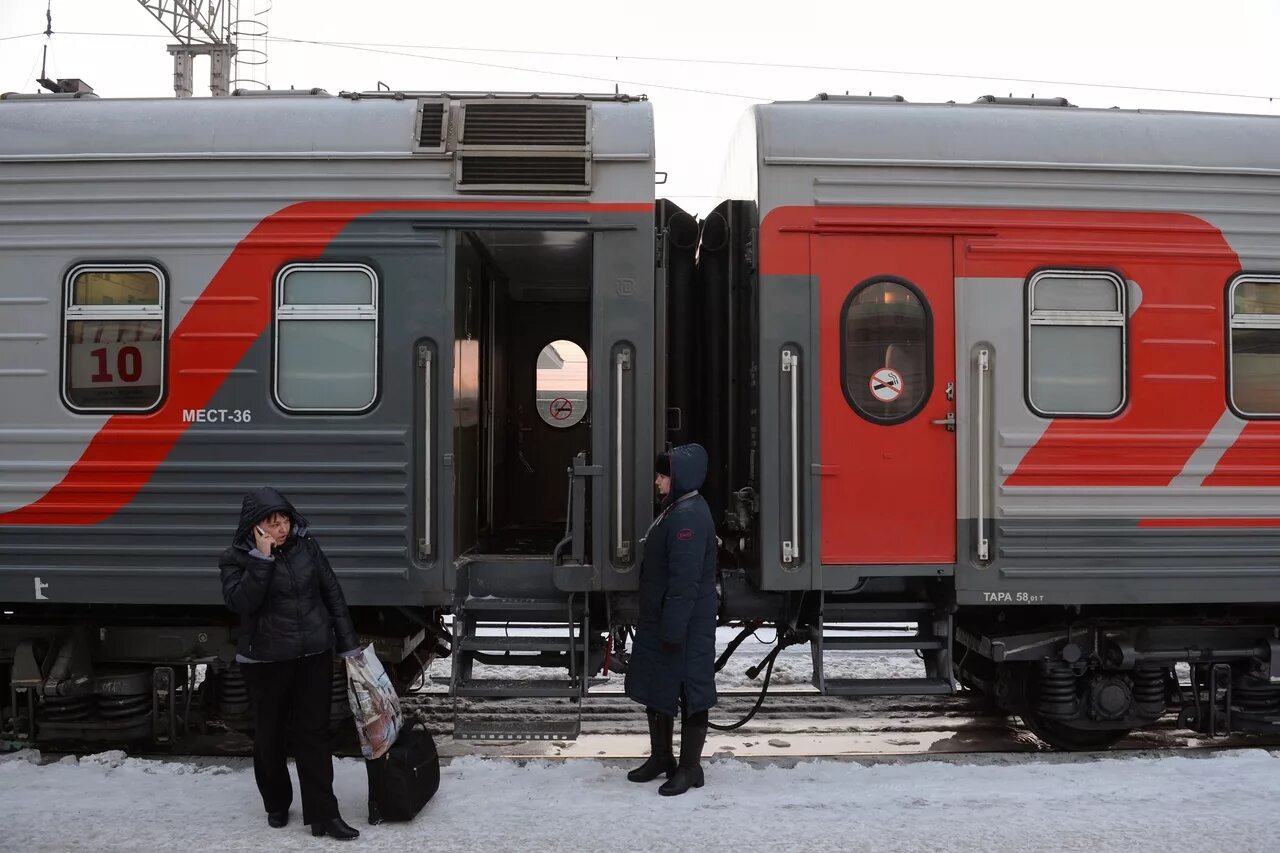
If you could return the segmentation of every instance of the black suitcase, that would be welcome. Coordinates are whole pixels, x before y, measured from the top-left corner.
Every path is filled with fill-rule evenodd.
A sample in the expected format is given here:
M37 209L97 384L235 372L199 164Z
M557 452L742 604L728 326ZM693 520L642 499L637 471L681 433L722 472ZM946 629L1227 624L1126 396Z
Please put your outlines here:
M403 729L390 749L378 759L366 761L368 780L369 824L378 824L388 821L407 821L412 819L439 789L440 769L438 754L431 734L415 723Z

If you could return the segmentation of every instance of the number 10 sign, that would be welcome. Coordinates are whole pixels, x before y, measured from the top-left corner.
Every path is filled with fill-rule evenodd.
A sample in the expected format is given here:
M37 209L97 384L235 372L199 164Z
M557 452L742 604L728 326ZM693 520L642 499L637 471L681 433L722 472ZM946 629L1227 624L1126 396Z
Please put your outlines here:
M86 388L141 385L145 386L158 385L160 381L161 353L159 341L141 341L129 343L91 343L73 344L70 349L71 386L75 388Z

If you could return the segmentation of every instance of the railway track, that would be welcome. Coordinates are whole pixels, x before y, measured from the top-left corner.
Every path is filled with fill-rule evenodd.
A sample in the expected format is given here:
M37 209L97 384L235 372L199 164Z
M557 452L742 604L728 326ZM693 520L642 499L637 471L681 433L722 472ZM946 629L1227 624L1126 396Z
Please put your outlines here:
M795 755L802 756L934 752L1044 751L1048 749L1009 715L990 711L978 695L967 693L950 696L844 698L805 693L770 693L754 718L737 732L711 732L709 748L713 753L726 750L737 755ZM582 736L573 744L504 742L497 744L449 741L444 750L453 754L537 755L555 757L590 753L590 746L606 745L622 754L640 754L648 747L645 720L636 705L624 696L591 696L582 708ZM1175 749L1208 746L1280 746L1280 737L1238 736L1210 740L1178 726L1176 715L1169 714L1155 725L1131 735L1117 749ZM503 700L499 702L459 702L456 713L484 719L517 719L533 715L578 714L575 706L532 700ZM405 705L433 731L451 733L455 711L451 702L413 699ZM755 693L722 694L712 714L712 723L731 723L746 715L756 701Z
M707 746L707 755L779 762L825 757L872 760L895 757L1051 752L1013 717L988 710L979 696L967 692L949 696L843 698L798 691L771 691L756 716L741 729L730 732L711 731ZM403 698L404 710L435 735L443 758L477 755L515 759L628 759L645 754L648 744L644 715L635 703L619 693L593 694L581 705L581 735L575 740L506 740L460 741L452 739L455 714L490 721L566 720L580 713L574 702L544 699L458 700L457 706L445 693L420 692ZM1280 736L1240 735L1211 739L1179 727L1173 712L1153 726L1133 733L1110 752L1280 747ZM241 731L219 730L189 738L168 754L151 748L134 751L137 755L247 756L252 754L252 740ZM757 699L757 692L723 691L712 715L712 723L731 723L746 715ZM339 755L359 756L353 730L341 728L334 747ZM98 753L113 746L64 744L41 747L48 752Z
M770 692L758 712L743 730L752 732L795 731L803 725L818 731L876 727L909 730L915 723L953 727L995 718L983 712L980 700L966 695L947 697L895 697L848 699L802 692ZM583 734L617 735L647 732L645 719L635 702L621 695L591 695L581 706ZM456 714L495 720L546 716L565 717L579 714L575 703L559 703L542 699L508 699L500 700L458 700ZM433 730L451 732L456 708L452 701L442 696L410 696L404 705ZM711 721L720 724L734 722L747 714L756 702L758 692L721 693Z
M781 689L770 693L754 719L737 731L711 731L706 752L712 756L779 762L822 757L874 759L878 757L951 756L980 753L1051 753L1013 717L987 710L978 694L962 693L948 697L879 697L847 698ZM442 757L485 756L519 760L581 758L628 760L645 753L649 746L643 711L622 694L592 694L581 706L581 735L575 740L453 740L455 715L490 721L568 720L580 712L575 703L550 699L461 699L456 704L443 693L415 693L403 698L403 709L435 735ZM1180 727L1172 712L1155 725L1133 733L1110 751L1185 751L1243 747L1280 748L1280 736L1242 735L1211 739ZM188 756L249 756L253 741L240 731L221 730L186 740L178 749ZM741 719L755 703L755 692L726 692L712 712L712 723L725 724ZM343 756L359 756L354 731L339 730L335 751ZM86 753L86 748L63 747L68 752ZM94 745L89 752L101 752L105 745Z

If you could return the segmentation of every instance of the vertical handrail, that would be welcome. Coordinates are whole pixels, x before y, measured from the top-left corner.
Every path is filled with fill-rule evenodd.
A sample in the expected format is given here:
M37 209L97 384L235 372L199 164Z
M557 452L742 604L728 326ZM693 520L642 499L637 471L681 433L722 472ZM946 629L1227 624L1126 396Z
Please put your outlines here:
M624 462L624 392L623 381L624 371L630 367L630 353L624 349L616 353L614 362L616 395L615 424L616 433L614 466L615 494L615 556L622 561L628 559L630 553L629 542L624 539L624 484L623 480Z
M431 349L426 346L419 346L418 363L423 373L423 485L422 500L423 504L422 535L419 540L419 559L430 558L432 551L432 473L433 439L432 404L433 399L432 354Z
M799 561L801 553L799 447L799 383L799 353L785 348L782 352L781 370L783 374L790 374L790 451L791 501L790 540L782 541L782 559L786 564Z
M990 366L989 349L982 348L977 351L977 409L976 418L977 426L976 435L977 447L976 474L975 479L977 490L977 556L980 561L989 561L989 542L986 531L986 500L987 482L986 447L987 443L986 420L986 384Z

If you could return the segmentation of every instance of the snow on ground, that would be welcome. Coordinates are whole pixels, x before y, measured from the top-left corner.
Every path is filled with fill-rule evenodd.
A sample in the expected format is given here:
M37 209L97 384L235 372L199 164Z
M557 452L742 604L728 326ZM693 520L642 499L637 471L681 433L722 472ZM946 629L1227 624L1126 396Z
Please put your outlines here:
M1280 753L1246 750L1201 757L1113 757L1066 761L1059 756L978 758L971 765L931 760L870 765L828 761L762 767L735 760L706 763L707 786L677 798L660 798L653 785L628 784L622 766L588 760L522 763L465 756L444 767L441 791L412 824L366 825L363 763L351 758L336 762L336 791L345 816L363 835L341 849L353 851L760 850L991 851L1130 851L1144 849L1254 853L1280 850L1274 805L1280 798ZM294 807L292 824L279 830L267 828L248 762L239 760L194 763L127 758L120 751L38 765L38 752L0 756L0 836L11 851L221 850L230 849L315 850L338 842L311 838Z

